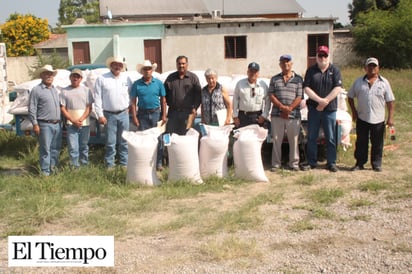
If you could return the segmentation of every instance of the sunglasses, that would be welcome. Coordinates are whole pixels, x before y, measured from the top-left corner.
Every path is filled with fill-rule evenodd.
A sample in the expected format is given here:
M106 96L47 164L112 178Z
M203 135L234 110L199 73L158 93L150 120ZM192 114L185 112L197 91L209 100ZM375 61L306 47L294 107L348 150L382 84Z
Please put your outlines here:
M251 91L251 96L252 98L255 97L256 94L255 89L256 88L252 88Z
M328 56L328 55L323 53L319 53L317 56L320 58L327 58Z

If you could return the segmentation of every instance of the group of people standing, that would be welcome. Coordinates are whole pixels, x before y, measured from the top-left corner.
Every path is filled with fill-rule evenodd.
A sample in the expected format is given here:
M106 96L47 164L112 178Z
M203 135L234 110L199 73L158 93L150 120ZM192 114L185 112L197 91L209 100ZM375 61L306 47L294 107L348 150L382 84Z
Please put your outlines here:
M60 95L52 83L57 72L49 64L38 70L42 82L31 90L29 104L29 117L33 125L33 131L39 137L40 149L40 171L47 176L53 173L57 165L61 144L61 116L67 120L67 139L71 165L75 167L88 164L89 116L93 102L98 120L106 128L105 151L105 164L108 169L114 168L116 152L118 156L118 164L123 167L127 166L128 152L127 143L121 136L124 131L129 130L129 120L140 130L144 130L166 124L166 132L184 135L193 122L198 110L201 105L201 123L219 126L217 111L226 110L224 124L234 123L236 128L254 124L263 125L270 120L273 144L271 164L271 171L275 172L281 168L282 149L285 133L289 144L289 157L288 168L295 171L317 168L317 153L319 130L323 127L327 151L327 169L337 173L336 159L337 147L336 124L337 98L342 89L342 80L340 70L329 62L329 50L327 46L320 46L317 51L316 64L308 68L304 79L293 71L292 55L285 54L279 57L280 72L272 77L268 86L259 76L260 66L255 62L248 64L247 77L238 81L231 101L226 89L217 81L218 75L214 69L206 69L205 74L207 85L202 88L196 74L188 71L189 59L185 56L177 56L176 61L176 71L170 74L163 83L152 76L157 66L148 60L137 66L136 70L142 74L141 78L133 82L123 73L126 69L126 63L120 57L111 57L107 59L106 64L110 71L96 78L94 97L86 86L80 85L83 73L79 70L73 70L70 75L71 85L63 89ZM379 64L377 58L368 58L365 64L366 75L356 80L348 94L353 119L356 123L357 137L355 152L356 164L352 170L364 169L368 156L368 139L372 144L371 161L374 171L381 171L383 143L385 127L385 105L388 109L387 125L393 126L393 106L394 96L388 81L379 74ZM307 101L308 115L307 165L299 165L299 137L301 126L300 106L305 92L309 98ZM160 136L157 160L157 169L161 171L163 150ZM357 106L353 99L357 98Z

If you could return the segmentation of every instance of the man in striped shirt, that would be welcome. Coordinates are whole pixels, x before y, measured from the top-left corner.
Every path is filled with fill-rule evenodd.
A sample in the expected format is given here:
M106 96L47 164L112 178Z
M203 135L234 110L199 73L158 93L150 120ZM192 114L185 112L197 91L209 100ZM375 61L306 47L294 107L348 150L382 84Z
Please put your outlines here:
M269 88L269 95L273 106L271 114L271 131L273 143L271 169L272 172L276 172L281 166L282 150L282 144L286 129L286 133L289 144L289 161L288 168L295 171L299 171L299 155L298 140L301 122L300 103L303 98L303 78L297 74L292 69L292 58L290 54L285 54L279 57L279 65L281 69L281 72L271 78Z

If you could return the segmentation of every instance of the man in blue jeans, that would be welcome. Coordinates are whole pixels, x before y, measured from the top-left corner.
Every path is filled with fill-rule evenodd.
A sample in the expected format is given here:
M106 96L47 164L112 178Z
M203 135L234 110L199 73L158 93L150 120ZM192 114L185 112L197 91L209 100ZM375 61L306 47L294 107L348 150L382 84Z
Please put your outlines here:
M61 127L61 115L58 90L52 84L57 71L53 69L51 65L46 65L37 70L37 74L41 79L41 83L33 88L31 92L30 91L28 114L29 112L29 118L33 125L33 131L39 138L39 148L40 168L43 175L47 176L56 171L61 145L62 132Z
M71 84L65 88L63 88L60 95L61 111L66 120L67 126L67 141L71 166L77 169L81 165L88 165L89 159L88 155L89 153L89 149L88 144L90 135L89 116L92 108L93 98L92 94L89 88L80 84L83 78L81 69L74 69L70 75Z
M126 64L121 57L111 57L106 60L106 65L110 70L110 71L101 75L96 79L95 88L95 109L98 117L99 123L105 125L106 129L106 142L105 161L107 169L112 169L115 165L116 150L118 146L119 158L119 163L121 167L126 168L128 161L128 148L127 141L122 138L122 133L129 130L129 116L128 111L130 102L129 93L130 79L123 73L126 68Z
M308 130L307 153L309 168L317 168L317 143L320 127L322 125L326 141L327 155L327 169L334 173L338 171L336 164L337 153L336 126L337 96L342 91L342 80L340 70L329 61L329 48L324 45L317 49L316 64L307 69L303 86L305 92L309 98L307 101L308 113Z
M132 123L140 130L145 130L150 128L157 127L157 122L161 119L163 126L166 122L166 101L165 97L166 93L162 81L153 77L152 74L157 68L157 63L152 64L150 60L146 60L141 64L137 64L137 71L142 74L142 78L135 81L132 86L130 95L131 99L131 103ZM162 170L162 153L161 142L159 139L159 144L157 158L157 170ZM137 111L135 110L137 105Z

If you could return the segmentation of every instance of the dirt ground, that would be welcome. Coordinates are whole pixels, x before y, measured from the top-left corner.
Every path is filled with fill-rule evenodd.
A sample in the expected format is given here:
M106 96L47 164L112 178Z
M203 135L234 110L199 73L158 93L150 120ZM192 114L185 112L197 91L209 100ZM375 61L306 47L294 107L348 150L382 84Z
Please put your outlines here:
M195 226L152 234L148 236L125 232L124 236L115 238L115 268L7 268L7 239L0 240L0 273L11 273L217 273L412 273L412 205L410 181L403 194L386 188L376 193L360 190L359 185L369 181L396 183L411 177L412 171L408 168L410 144L397 144L386 147L386 151L393 151L390 167L384 164L381 174L369 169L357 172L349 172L349 166L339 165L340 171L333 174L321 168L304 172L273 173L266 171L270 183L253 183L240 186L234 191L230 185L222 193L206 193L193 198L173 201L171 205L191 207L206 205L223 211L234 209L252 196L279 191L284 198L278 203L260 205L256 214L262 221L260 225L231 232L223 230L209 235L196 233L203 227ZM315 218L305 195L309 191L323 188L338 188L344 190L344 196L325 208L333 215L329 218ZM38 235L84 235L84 232L63 220L56 223L48 224L42 227ZM148 222L164 222L174 217L164 212L159 212L146 217ZM233 239L235 243L244 243L238 249L231 245L228 251L221 250L224 255L218 257L219 247L224 250L227 246L223 242ZM314 184L306 185L295 182L305 176L318 178ZM354 200L368 200L370 204L354 208L350 206ZM308 225L306 229L298 230L291 229L300 223ZM206 252L211 246L217 246L216 251Z

